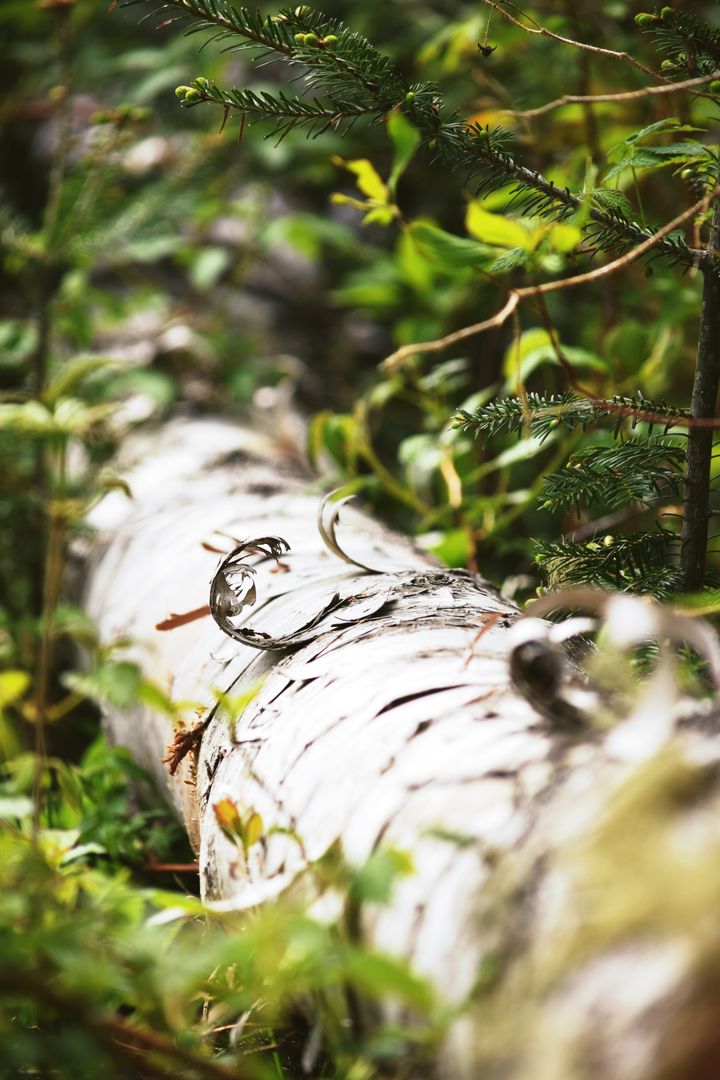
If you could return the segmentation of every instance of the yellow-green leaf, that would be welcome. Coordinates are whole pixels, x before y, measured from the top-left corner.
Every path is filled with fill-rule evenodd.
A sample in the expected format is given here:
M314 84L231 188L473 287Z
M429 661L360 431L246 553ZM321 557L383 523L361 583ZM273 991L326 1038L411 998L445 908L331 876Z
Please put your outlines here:
M13 703L21 697L29 686L30 678L28 672L20 670L10 670L0 673L0 708L4 707Z
M245 825L245 846L246 850L253 846L262 837L264 829L263 819L259 813L254 811L250 813Z
M549 238L551 246L554 250L559 252L564 253L574 250L578 245L582 238L582 231L575 225L567 223L559 223L552 226L549 232Z
M357 187L364 195L381 203L387 203L389 199L389 190L369 160L363 159L346 160L336 156L332 160L336 164L355 174Z
M408 231L419 250L436 265L453 271L463 267L479 267L488 264L488 257L495 254L492 248L476 241L456 236L426 222L416 220L408 227Z
M387 124L388 133L394 148L394 160L388 183L389 188L394 198L398 180L409 164L421 140L420 133L414 126L397 108L390 113Z
M469 203L466 215L466 227L471 236L485 243L506 248L520 248L528 251L530 244L530 232L516 221L499 214L490 213L480 205L479 201L475 200Z

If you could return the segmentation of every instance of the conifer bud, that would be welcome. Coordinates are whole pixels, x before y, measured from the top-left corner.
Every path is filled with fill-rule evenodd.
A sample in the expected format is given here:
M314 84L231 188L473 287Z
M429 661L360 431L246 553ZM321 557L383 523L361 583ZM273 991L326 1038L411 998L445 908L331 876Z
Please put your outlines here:
M304 44L307 46L314 46L318 44L319 39L317 34L312 32L305 35L305 40Z
M409 103L413 102L414 101L416 96L414 92L412 91L408 91L405 96L405 101Z
M654 24L656 20L655 16L649 13L641 12L636 15L634 19L635 24L642 28Z
M668 20L672 18L674 14L673 8L669 6L664 6L661 10L660 15L664 20Z
M338 43L338 39L336 35L327 35L324 39L325 46L332 47Z
M296 33L293 38L295 44L299 45L303 45L306 43L306 39L307 35L304 33Z
M191 87L184 85L179 85L175 90L175 96L179 98L184 98L186 94L190 91Z

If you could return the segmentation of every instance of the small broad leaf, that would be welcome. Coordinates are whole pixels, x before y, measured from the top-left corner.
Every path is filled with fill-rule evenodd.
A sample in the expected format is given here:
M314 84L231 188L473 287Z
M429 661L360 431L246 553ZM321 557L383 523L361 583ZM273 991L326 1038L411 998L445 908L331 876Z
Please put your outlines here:
M241 815L235 802L230 797L224 797L213 804L213 811L220 829L231 842L245 844L245 830Z
M25 693L30 683L30 676L28 672L20 670L9 670L4 672L0 672L0 709L15 702Z
M448 270L453 271L463 267L484 267L496 253L496 249L488 245L456 236L426 222L416 220L408 227L407 231L420 251L431 261Z
M245 824L245 846L247 850L261 839L264 831L264 824L261 815L254 811L250 813Z
M420 133L398 109L394 109L390 114L387 124L388 133L394 148L394 158L393 165L388 182L388 186L393 198L395 198L397 184L399 179L406 169L421 141Z
M355 175L358 189L366 196L381 203L387 203L389 199L389 191L387 186L379 175L370 161L365 159L346 160L334 155L332 159L333 163L346 169Z
M466 227L471 236L487 244L511 249L516 248L528 250L532 247L531 233L518 222L500 214L491 213L482 207L479 201L474 200L468 204L466 216Z
M120 366L120 362L112 357L98 356L77 356L63 365L51 380L44 395L45 400L50 406L66 395L79 384L98 371L113 366Z
M519 382L524 383L536 369L546 364L558 365L560 361L550 335L545 329L535 327L522 333L519 344L512 343L506 351L503 363L503 372L506 378L502 393L511 393L515 391ZM560 349L565 360L572 368L582 368L606 372L608 367L606 362L589 351L576 347L561 345Z

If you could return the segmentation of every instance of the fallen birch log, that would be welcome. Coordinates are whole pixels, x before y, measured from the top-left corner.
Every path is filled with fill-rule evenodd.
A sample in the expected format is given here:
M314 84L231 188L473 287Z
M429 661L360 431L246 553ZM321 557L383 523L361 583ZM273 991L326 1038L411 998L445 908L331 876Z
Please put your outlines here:
M398 883L390 905L365 912L364 930L375 945L407 959L450 1002L478 999L455 1026L443 1059L442 1076L545 1080L653 1080L720 1075L715 992L720 986L720 828L719 746L713 709L680 698L663 670L627 720L607 732L577 721L588 700L567 711L555 678L559 652L535 627L525 654L516 608L476 575L440 568L412 545L357 511L344 507L342 540L332 520L317 531L318 496L309 492L309 479L266 439L222 421L178 421L136 443L128 477L135 499L129 511L118 494L107 500L95 518L102 546L90 572L87 606L106 641L129 636L146 671L178 701L201 702L205 714L174 742L168 718L143 707L106 714L107 731L154 774L184 822L198 853L204 899L231 907L250 907L282 893L307 866L339 842L346 859L361 864L382 844L411 853L415 872ZM229 807L246 824L259 823L244 852L226 834ZM218 707L217 692L248 703L229 720ZM216 571L219 546L250 542ZM212 579L214 617L182 619L206 606ZM516 681L526 692L514 690L508 662L512 645ZM287 552L268 540L274 536L288 542Z

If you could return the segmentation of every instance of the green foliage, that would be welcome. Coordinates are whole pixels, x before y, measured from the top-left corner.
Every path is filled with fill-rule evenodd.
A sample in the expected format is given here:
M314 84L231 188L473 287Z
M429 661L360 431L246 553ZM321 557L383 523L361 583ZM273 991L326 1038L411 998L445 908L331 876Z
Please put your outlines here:
M640 532L622 536L607 533L602 537L583 543L566 540L538 544L535 557L547 577L550 588L563 588L580 582L602 588L644 593L650 592L663 599L682 589L682 576L670 558L675 541L671 534L658 531L650 533Z
M392 60L339 20L303 6L261 19L221 1L172 0L164 7L195 18L189 29L210 28L242 48L260 49L303 72L307 95L290 99L283 90L223 90L203 76L177 90L182 103L193 106L211 101L247 119L271 121L270 134L282 139L298 126L315 136L329 129L346 130L363 112L373 124L402 122L416 131L408 161L417 147L430 165L449 175L460 173L473 194L466 216L467 239L423 218L404 220L393 176L387 185L368 158L340 163L354 173L364 200L337 194L335 202L364 211L364 222L388 227L400 221L417 267L423 261L454 284L479 271L509 279L524 270L557 279L570 271L579 254L635 258L634 249L642 247L648 276L662 259L666 267L710 269L711 254L680 227L657 234L639 188L646 178L668 165L697 191L713 192L719 173L718 149L707 141L704 124L668 116L622 130L621 137L592 148L595 159L574 191L521 159L514 135L504 122L489 122L476 114L467 119L447 103L434 80L410 80ZM524 387L540 364L557 363L575 382L571 369L583 367L605 372L611 366L594 351L561 342L553 323L558 311L545 309L545 340L532 356L518 328L503 391L522 388L517 397L485 400L473 409L461 408L454 417L458 431L482 433L484 442L509 432L522 432L550 446L564 431L591 430L609 418L619 446L576 451L566 467L530 488L540 494L542 508L563 512L595 502L614 512L623 506L647 506L663 496L682 496L683 450L677 446L662 460L658 442L643 444L625 435L640 422L651 438L653 426L668 418L665 430L683 423L685 412L652 393L577 389L556 393ZM410 493L399 488L373 450L366 418L345 421L342 447L334 444L329 420L315 428L314 443L325 440L334 462L347 474L359 476L359 462L369 466L383 489L421 514L420 529L448 520L440 508L430 509L439 497L437 482L426 482L432 471L444 481L452 508L461 511L469 531L488 521L487 500L471 497L467 484L489 474L486 468L468 465L466 444L440 436L406 437L396 448L401 463L413 462L413 476L418 477L417 453L423 453L424 491L408 473ZM701 77L716 70L717 32L694 16L665 9L658 15L640 15L636 21L666 58L661 69L683 78ZM374 287L356 285L341 292L344 301L397 307L402 290L389 294L390 276ZM384 408L392 398L415 396L412 374L401 383L373 389L370 409ZM579 580L596 580L582 560L572 559ZM628 548L628 580L638 577ZM424 336L419 327L407 327L410 341ZM698 92L712 102L714 90L703 85ZM584 551L588 567L596 555L591 545ZM497 459L505 469L511 461L503 451ZM421 401L422 422L434 427ZM503 528L516 515L499 514ZM557 293L574 284L559 280ZM608 165L602 174L598 161L603 155ZM625 189L634 188L635 206ZM422 279L414 266L414 286ZM598 566L597 581L606 573Z
M632 439L609 446L587 446L572 454L563 470L545 477L543 487L544 501L543 508L550 510L565 510L592 502L602 503L609 511L637 503L648 505L660 498L677 496L682 488L682 468L685 462L684 448L659 439L652 440Z
M392 959L368 950L350 936L343 924L323 924L303 915L292 901L265 905L259 913L238 916L214 914L194 898L148 886L139 889L124 873L110 874L92 863L103 857L102 845L84 840L78 829L47 827L33 833L21 820L33 805L0 803L0 811L9 819L0 830L0 1028L4 1075L35 1074L51 1069L58 1078L106 1076L209 1077L300 1075L301 1057L321 1076L377 1076L380 1070L419 1068L442 1031L428 986ZM409 1015L428 1018L425 1030L393 1025L359 1047L346 1020L350 993L361 993L369 1005L390 993ZM316 888L329 886L321 866L316 873ZM340 884L346 871L338 861L332 879ZM87 836L105 836L97 822L88 829ZM102 753L114 774L113 759Z
M315 1075L359 1077L418 1075L442 1030L428 988L401 966L366 949L359 930L364 906L388 901L397 877L413 871L402 853L381 851L359 869L333 851L312 873L312 889L339 894L343 913L333 925L316 924L288 902L236 920L206 910L160 866L193 864L166 812L136 805L137 770L126 754L97 742L97 707L143 705L177 718L181 710L118 649L99 647L93 626L68 599L73 567L69 552L87 540L87 512L108 490L124 488L107 463L131 426L172 407L231 409L284 380L312 413L309 449L328 478L362 494L451 565L468 565L532 595L541 579L554 588L579 582L667 596L683 589L672 504L683 494L684 437L699 310L698 270L707 269L709 206L647 249L641 260L577 288L564 283L629 253L676 213L717 185L718 32L704 16L670 8L632 20L624 3L602 12L585 0L564 12L519 14L507 5L412 6L334 1L328 16L303 7L262 15L220 0L137 0L141 23L82 0L53 9L7 0L1 6L0 119L0 447L0 681L0 963L2 1067L15 1073L108 1076L302 1075L302 1058L315 1055ZM427 1026L362 1032L352 1001L390 996ZM427 351L421 346L495 316L511 289L555 288L524 299L512 319ZM618 93L702 77L708 82L678 94L566 103L544 112L549 99ZM241 850L257 842L263 821L231 804L224 823ZM536 18L554 33L616 51L617 56L576 49L531 30ZM235 119L259 128L271 140L227 138ZM717 596L688 597L689 609L714 613ZM713 516L708 555L710 576L718 567ZM385 356L406 346L404 360L376 369Z

